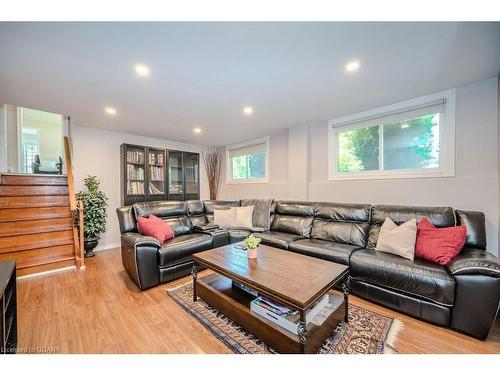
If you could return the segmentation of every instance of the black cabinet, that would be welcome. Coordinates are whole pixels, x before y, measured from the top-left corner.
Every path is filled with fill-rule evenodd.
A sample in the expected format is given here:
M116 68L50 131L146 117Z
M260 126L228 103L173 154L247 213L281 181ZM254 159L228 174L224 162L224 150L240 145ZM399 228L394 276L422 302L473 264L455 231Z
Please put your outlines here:
M15 261L7 261L3 262L0 262L0 343L0 354L15 354L17 346L17 300L16 277L16 265Z
M161 200L180 200L199 199L200 195L199 160L199 154L189 152L157 148L128 144L121 144L121 196L123 205L130 205L137 202Z

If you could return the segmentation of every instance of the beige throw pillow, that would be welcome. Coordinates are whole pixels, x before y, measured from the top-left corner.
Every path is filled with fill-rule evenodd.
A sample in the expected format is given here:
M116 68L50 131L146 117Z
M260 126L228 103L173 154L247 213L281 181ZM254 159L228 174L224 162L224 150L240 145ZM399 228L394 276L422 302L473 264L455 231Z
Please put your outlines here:
M417 227L416 218L397 226L390 218L386 218L380 230L376 246L376 250L389 253L400 256L407 259L412 260L414 259L416 237L417 231Z
M253 228L253 216L254 206L245 206L243 207L232 207L231 210L235 212L234 223L230 226L234 227L247 228Z
M215 209L214 212L214 224L216 224L223 228L227 228L234 225L233 224L235 219L236 213L235 211L231 209L227 209L219 210Z

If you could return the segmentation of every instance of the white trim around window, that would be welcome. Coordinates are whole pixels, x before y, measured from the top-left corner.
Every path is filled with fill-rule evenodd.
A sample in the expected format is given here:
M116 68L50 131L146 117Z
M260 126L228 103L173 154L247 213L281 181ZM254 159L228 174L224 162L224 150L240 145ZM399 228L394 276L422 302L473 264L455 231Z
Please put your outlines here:
M257 139L226 146L226 184L237 184L260 183L269 183L269 136ZM250 155L258 150L263 150L265 153L265 164L264 177L260 178L247 178L233 179L232 161L231 154L242 154L238 156Z
M328 124L328 168L329 180L355 180L378 179L396 179L438 177L451 177L455 175L455 88L445 91L355 114L331 120ZM409 169L383 170L383 137L380 133L384 121L398 119L405 119L406 114L410 120L412 114L425 113L426 109L440 108L439 129L439 167L431 168ZM352 172L339 172L339 166L338 157L339 153L338 134L342 132L369 127L379 125L379 169L366 171Z

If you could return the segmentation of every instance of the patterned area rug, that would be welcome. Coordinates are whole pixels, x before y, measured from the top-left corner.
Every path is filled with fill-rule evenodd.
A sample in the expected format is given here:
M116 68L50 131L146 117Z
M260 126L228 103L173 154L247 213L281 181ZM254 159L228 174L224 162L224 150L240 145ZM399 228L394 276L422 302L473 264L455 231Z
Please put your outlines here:
M317 353L324 354L372 354L395 353L394 344L398 333L403 327L401 321L387 317L349 303L349 324L341 323L323 345ZM268 354L275 352L253 335L199 298L197 302L192 302L192 284L190 283L167 291L167 294L178 304L212 333L236 354Z

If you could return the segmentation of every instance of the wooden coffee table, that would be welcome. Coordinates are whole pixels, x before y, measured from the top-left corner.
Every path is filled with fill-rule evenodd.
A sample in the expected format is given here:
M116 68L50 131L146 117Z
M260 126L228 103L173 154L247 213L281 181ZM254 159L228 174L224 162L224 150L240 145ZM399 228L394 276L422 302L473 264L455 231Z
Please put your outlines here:
M250 332L272 348L282 353L316 353L321 346L342 320L347 321L349 283L348 266L343 265L263 245L259 246L257 259L248 259L244 251L238 250L233 244L202 252L193 255L193 296L194 302L199 297ZM299 311L300 321L296 335L250 310L250 304L254 297L231 285L233 280L250 288L262 295ZM330 301L341 298L342 302L335 311L331 313L321 326L310 323L306 324L306 311L325 295L329 295ZM197 271L200 265L216 272L202 278L197 278ZM333 290L334 286L341 287L343 294Z

